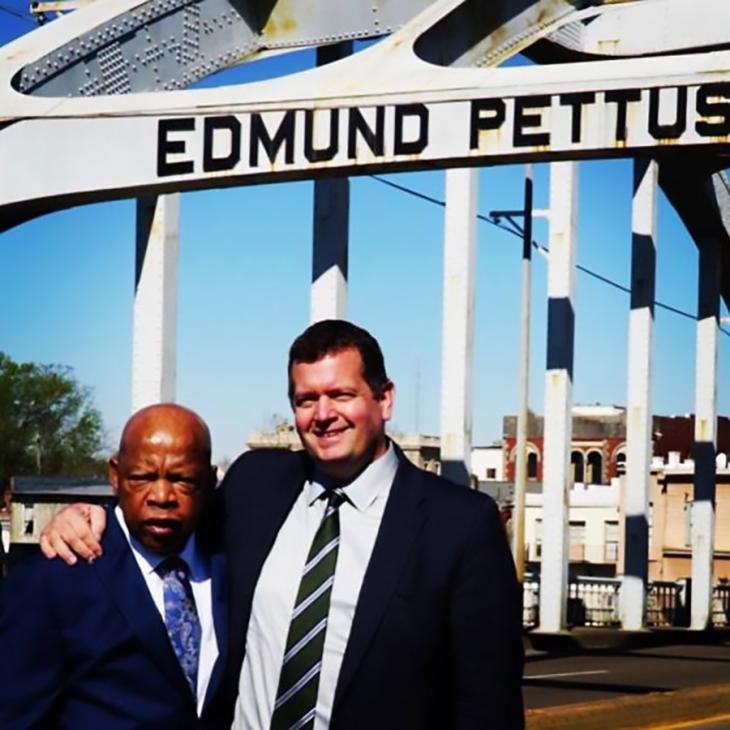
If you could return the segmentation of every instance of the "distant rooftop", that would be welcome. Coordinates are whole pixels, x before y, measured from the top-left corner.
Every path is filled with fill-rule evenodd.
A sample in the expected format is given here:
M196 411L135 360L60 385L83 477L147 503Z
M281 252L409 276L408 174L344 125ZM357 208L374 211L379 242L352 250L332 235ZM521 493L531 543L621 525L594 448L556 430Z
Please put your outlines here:
M625 413L625 407L613 405L599 404L583 405L585 404L577 404L572 406L572 413L574 417L602 417L619 416Z
M66 496L109 497L113 496L113 491L105 477L49 477L27 476L16 476L11 479L11 492L18 495L47 496Z

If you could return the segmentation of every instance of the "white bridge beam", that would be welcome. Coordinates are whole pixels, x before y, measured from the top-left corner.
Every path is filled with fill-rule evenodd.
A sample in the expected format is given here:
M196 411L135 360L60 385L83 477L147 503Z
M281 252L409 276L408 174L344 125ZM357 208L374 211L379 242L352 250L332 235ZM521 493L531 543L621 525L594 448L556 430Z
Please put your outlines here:
M551 164L550 181L550 224L549 235L547 367L545 385L543 489L543 545L541 562L539 631L556 632L564 629L566 625L568 574L568 534L569 518L568 507L570 480L569 472L572 431L572 392L574 349L574 323L575 261L577 214L577 164L571 161Z
M730 138L730 51L699 54L526 67L449 69L426 64L412 54L410 42L441 16L429 9L418 19L380 43L336 63L291 76L249 85L157 93L118 94L95 97L50 98L18 94L11 85L34 49L22 39L0 50L0 169L14 172L0 178L0 229L59 207L106 199L288 179L368 173L390 169L413 169L625 155L661 150L664 155L682 154L682 148L702 148L707 154L725 152ZM580 20L580 12L567 12L568 3L547 3L561 6L562 21ZM549 30L541 25L525 37L535 39ZM450 3L438 2L433 5L443 15Z
M311 300L310 318L312 323L326 319L345 319L347 303L348 255L349 233L349 199L350 187L348 178L315 181L314 195L314 222Z
M714 563L717 423L717 382L720 286L721 269L718 242L711 239L697 241L699 252L698 318L697 326L695 392L694 496L692 506L692 573L691 628L698 630L709 628L712 623L712 603Z
M156 198L142 198L137 201L136 255L135 292L133 322L132 394L132 411L154 403L175 401L176 388L176 348L179 233L179 195L175 194Z
M315 179L314 186L314 204L312 278L310 320L314 322L326 319L344 319L346 314L348 265L350 185L348 178ZM317 65L322 66L350 55L352 51L352 42L345 42L317 49ZM324 124L314 130L313 135L318 136L317 144L320 148L326 146Z
M624 569L620 597L622 627L627 630L639 630L644 626L648 577L649 540L649 488L652 447L651 372L654 312L656 256L656 212L658 169L656 162L648 159L637 159L634 164L632 227L631 309L629 319L628 388L626 424L627 458L624 497L625 526Z
M444 247L441 398L441 452L442 474L456 483L469 484L472 434L472 389L474 306L478 173L477 169L458 169L446 171L446 201Z

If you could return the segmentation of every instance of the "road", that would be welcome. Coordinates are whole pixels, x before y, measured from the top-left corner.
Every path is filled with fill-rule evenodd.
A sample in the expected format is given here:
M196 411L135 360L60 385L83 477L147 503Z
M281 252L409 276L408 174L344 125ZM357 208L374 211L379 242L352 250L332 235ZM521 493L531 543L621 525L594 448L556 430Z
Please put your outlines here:
M730 642L711 645L680 645L648 648L618 653L602 653L557 657L545 654L528 656L525 667L524 694L526 708L531 709L614 698L623 695L632 695L712 684L730 683ZM729 722L716 727L730 727Z

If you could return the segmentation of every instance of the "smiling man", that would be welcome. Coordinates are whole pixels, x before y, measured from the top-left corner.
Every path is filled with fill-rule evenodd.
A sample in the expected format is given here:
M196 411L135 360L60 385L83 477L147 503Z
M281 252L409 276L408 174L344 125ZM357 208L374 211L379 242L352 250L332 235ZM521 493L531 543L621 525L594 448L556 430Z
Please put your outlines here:
M222 530L230 573L230 639L226 676L207 716L207 727L240 730L518 730L523 727L521 609L513 564L495 504L488 497L416 468L386 435L385 427L393 412L394 392L378 342L365 330L339 319L314 323L292 343L288 365L289 396L304 451L261 450L245 453L231 466L217 494L215 524ZM69 558L68 543L85 559L99 553L95 537L101 522L96 516L92 528L76 508L59 517L45 534L45 553Z
M394 393L378 342L366 331L346 321L330 320L312 325L292 343L288 364L289 396L304 452L261 451L244 454L230 469L223 488L226 543L233 579L231 637L227 697L223 692L221 727L227 727L225 708L235 707L233 730L300 728L351 730L458 730L517 729L523 726L521 683L522 660L520 603L512 561L494 503L489 498L414 467L386 435L385 426L392 414Z
M118 454L109 462L109 478L117 497L102 541L103 555L93 563L71 568L61 561L32 560L16 568L4 584L0 612L0 726L5 730L41 727L100 728L115 730L148 727L197 728L209 691L212 695L222 673L223 659L218 662L219 646L225 649L220 557L204 553L193 534L215 483L208 427L195 413L178 405L166 404L142 409L130 418L122 434Z
M315 463L330 477L344 482L350 480L368 465L386 453L388 446L383 424L390 419L393 405L393 385L385 376L384 366L376 362L370 364L370 370L365 366L362 352L355 344L338 351L327 351L328 339L319 346L302 337L293 347L289 365L290 379L289 396L294 412L296 427L303 445ZM371 353L370 358L377 360L377 353ZM368 350L363 346L362 349L368 357Z

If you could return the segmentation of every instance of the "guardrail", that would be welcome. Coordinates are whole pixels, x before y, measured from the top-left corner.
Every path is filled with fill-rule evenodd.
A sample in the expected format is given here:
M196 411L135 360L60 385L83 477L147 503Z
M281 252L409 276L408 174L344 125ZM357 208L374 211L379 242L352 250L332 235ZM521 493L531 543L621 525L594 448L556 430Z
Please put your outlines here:
M613 579L589 578L579 578L569 583L567 615L568 624L573 626L604 627L619 626L620 620L618 598L619 597L620 581Z
M721 583L714 586L713 593L712 613L713 625L717 627L725 627L730 626L730 583Z
M540 582L536 579L528 579L526 576L523 586L523 626L526 628L533 628L537 626L539 621L539 598Z
M647 597L646 624L651 627L670 627L683 625L687 623L685 619L686 611L686 602L684 598L684 584L665 581L655 581L650 583Z
M578 577L570 580L568 590L567 620L569 626L602 627L620 627L620 611L619 607L621 578ZM685 582L654 581L649 583L647 595L646 627L656 628L688 626L689 622L689 611L687 588ZM539 623L540 576L526 576L523 586L523 626L528 629L537 627ZM713 590L712 613L713 625L717 627L730 627L730 583L718 583Z

